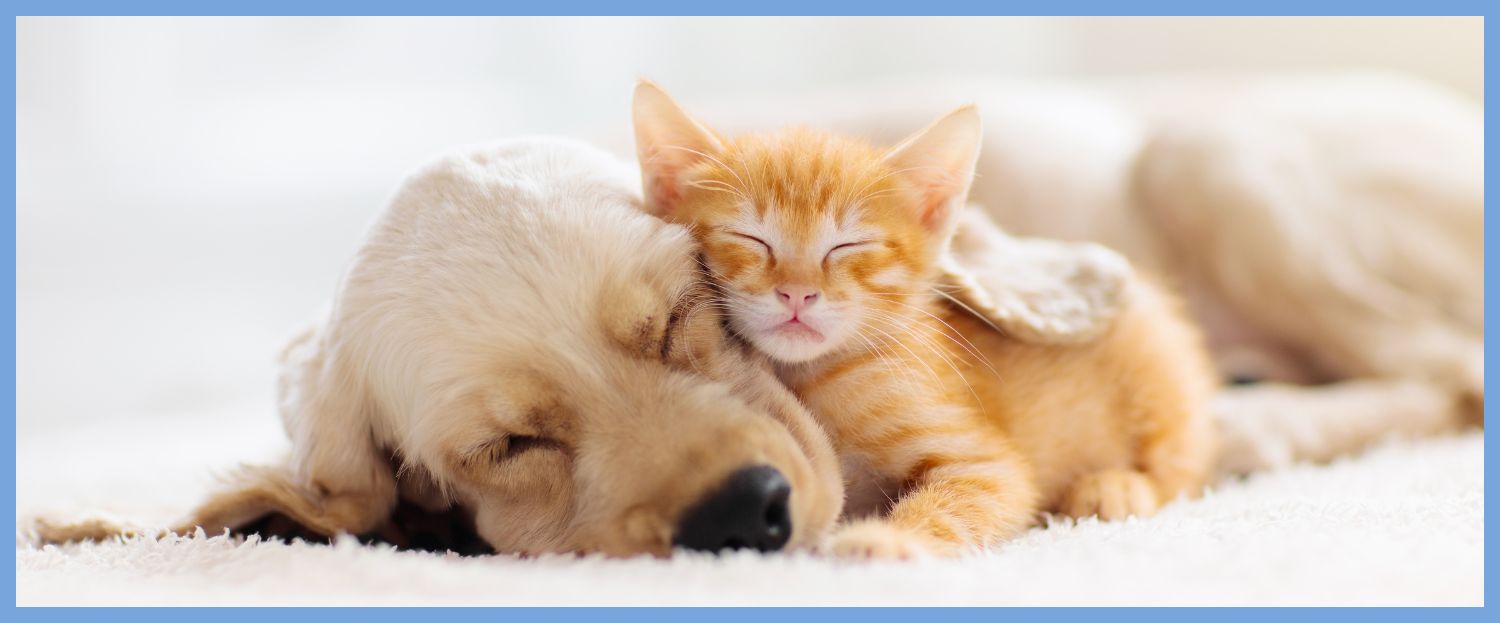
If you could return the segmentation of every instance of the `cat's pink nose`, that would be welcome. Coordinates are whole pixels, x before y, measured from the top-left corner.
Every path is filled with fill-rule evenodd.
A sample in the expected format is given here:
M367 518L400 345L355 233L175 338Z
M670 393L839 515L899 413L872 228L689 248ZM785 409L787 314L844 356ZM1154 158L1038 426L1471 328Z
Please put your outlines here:
M775 288L776 293L781 301L794 315L815 302L819 297L819 292L811 287L801 286L783 286Z

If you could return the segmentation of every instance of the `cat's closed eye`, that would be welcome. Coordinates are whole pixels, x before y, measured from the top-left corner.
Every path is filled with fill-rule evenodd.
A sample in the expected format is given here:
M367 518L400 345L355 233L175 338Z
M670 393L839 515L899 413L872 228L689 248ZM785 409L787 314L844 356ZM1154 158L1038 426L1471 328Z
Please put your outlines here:
M825 263L832 260L837 252L841 256L847 252L876 243L872 240L861 240L839 244L833 247L825 254L824 259Z
M728 233L732 236L756 243L763 247L768 256L774 257L774 251L770 244L758 237L740 232L732 231Z

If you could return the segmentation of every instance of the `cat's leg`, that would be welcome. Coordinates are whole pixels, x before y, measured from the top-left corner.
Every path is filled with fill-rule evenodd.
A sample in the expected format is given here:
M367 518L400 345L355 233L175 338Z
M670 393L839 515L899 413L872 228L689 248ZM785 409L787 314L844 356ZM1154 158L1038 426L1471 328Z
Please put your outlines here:
M900 447L867 447L859 450L893 472L906 474L900 491L888 513L882 518L857 521L842 527L830 540L828 549L837 557L904 559L926 556L951 556L994 544L1013 536L1035 522L1038 498L1030 466L1005 440L978 427L942 434L941 427L923 426L915 420L911 428L893 433L904 440Z
M1138 283L1132 290L1131 305L1099 348L1105 356L1131 362L1128 366L1115 366L1120 375L1112 407L1130 450L1127 461L1078 478L1065 493L1058 510L1073 517L1097 516L1106 521L1153 514L1160 506L1176 498L1199 494L1212 472L1218 445L1209 404L1217 380L1196 330L1175 314L1172 301L1163 291L1146 283Z
M1144 517L1154 513L1164 504L1176 498L1196 496L1212 474L1216 447L1212 430L1206 417L1195 415L1178 423L1166 426L1140 440L1135 466L1101 470L1078 478L1070 487L1058 508L1062 513L1075 518L1095 516L1107 521L1123 519L1130 516Z
M1212 472L1217 449L1215 434L1203 400L1183 398L1156 406L1155 411L1139 416L1133 465L1105 469L1082 476L1072 483L1058 508L1062 513L1075 518L1095 516L1105 521L1120 520L1131 516L1144 517L1154 514L1163 504L1179 497L1198 495Z
M1062 513L1075 518L1095 516L1107 521L1123 519L1132 516L1144 517L1153 514L1165 503L1182 496L1194 496L1200 492L1213 469L1216 446L1209 420L1201 412L1168 419L1139 437L1135 466L1099 470L1078 478L1070 487L1058 508Z

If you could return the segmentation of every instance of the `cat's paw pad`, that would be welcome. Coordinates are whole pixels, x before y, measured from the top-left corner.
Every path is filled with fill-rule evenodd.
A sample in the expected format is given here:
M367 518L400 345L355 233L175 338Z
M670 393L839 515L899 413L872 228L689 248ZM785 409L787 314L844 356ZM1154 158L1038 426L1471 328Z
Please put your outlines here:
M1131 516L1145 517L1153 514L1161 504L1152 482L1146 475L1140 472L1127 470L1106 470L1081 477L1073 485L1061 507L1062 512L1075 518L1096 516L1105 521L1119 520Z
M929 557L935 553L928 539L885 523L870 521L847 525L835 532L827 543L826 551L836 558L854 560L910 560Z

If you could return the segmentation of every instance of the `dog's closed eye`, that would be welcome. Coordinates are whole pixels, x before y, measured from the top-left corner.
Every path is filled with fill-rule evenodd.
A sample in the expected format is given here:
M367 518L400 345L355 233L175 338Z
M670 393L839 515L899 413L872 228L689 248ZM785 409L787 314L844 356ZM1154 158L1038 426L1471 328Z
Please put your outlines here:
M558 449L559 445L557 441L543 437L526 435L512 435L507 438L505 458L515 458L527 452L537 450Z
M561 445L556 441L545 437L529 435L507 435L482 444L465 454L463 461L473 468L486 464L499 464L520 458L529 452L552 449L560 449Z

